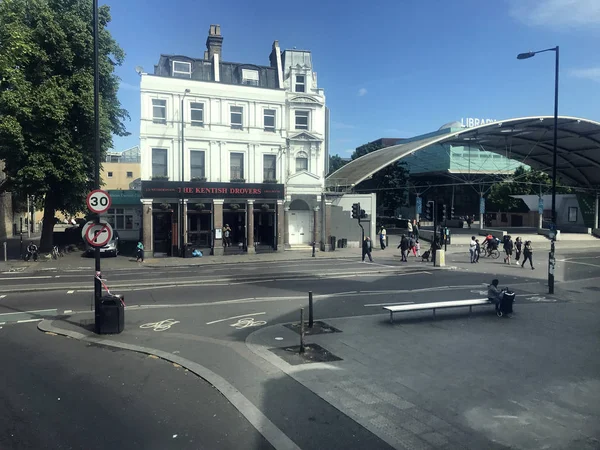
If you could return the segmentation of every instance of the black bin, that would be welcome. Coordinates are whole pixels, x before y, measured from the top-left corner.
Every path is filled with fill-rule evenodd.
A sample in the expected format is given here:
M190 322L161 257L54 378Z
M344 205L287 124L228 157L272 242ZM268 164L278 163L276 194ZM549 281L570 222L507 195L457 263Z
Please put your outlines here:
M347 239L343 238L342 241L342 248L347 248Z
M184 258L192 258L193 256L192 254L194 250L193 244L189 243L185 245L184 250Z
M124 295L113 295L111 296L102 296L100 302L99 309L96 313L96 332L99 334L120 334L124 329Z
M334 251L336 247L336 237L334 236L330 236L330 242L331 250Z

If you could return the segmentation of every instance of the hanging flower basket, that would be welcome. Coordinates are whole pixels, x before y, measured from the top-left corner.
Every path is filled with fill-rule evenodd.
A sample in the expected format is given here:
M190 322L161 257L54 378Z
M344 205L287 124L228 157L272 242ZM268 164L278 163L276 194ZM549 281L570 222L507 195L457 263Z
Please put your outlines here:
M207 178L205 177L192 177L191 180L193 182L206 182L207 180Z
M157 176L153 176L150 178L154 181L168 181L169 179L169 177L168 176L160 175L155 175Z
M161 209L165 211L169 210L171 207L172 206L168 203L162 203L159 205L160 209Z
M241 207L239 206L241 205L233 203L235 204L230 204L229 207L231 210L237 210Z
M269 209L269 205L265 203L266 204L262 204L261 206L261 209L264 211L268 211Z
M199 211L203 211L205 209L205 205L203 203L199 203L194 206L195 211L196 210Z

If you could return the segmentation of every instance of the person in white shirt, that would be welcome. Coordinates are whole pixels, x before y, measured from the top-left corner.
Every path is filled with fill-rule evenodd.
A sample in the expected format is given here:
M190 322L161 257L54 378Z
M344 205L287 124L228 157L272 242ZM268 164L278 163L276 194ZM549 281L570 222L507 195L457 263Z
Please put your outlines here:
M472 263L476 262L476 249L477 245L475 236L472 236L471 239L469 247L470 257L470 262Z
M408 236L409 238L413 237L413 227L412 222L409 218L407 225L408 232Z

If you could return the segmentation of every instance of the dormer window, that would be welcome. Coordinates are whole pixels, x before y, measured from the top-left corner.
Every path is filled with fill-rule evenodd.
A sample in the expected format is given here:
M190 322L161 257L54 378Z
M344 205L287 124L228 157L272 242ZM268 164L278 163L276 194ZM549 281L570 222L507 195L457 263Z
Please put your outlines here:
M259 85L259 73L257 70L243 69L242 70L242 84L246 85L257 86Z
M305 88L306 84L306 79L304 75L296 75L295 78L295 92L306 92Z
M176 61L172 61L172 73L173 77L186 78L191 78L191 62Z

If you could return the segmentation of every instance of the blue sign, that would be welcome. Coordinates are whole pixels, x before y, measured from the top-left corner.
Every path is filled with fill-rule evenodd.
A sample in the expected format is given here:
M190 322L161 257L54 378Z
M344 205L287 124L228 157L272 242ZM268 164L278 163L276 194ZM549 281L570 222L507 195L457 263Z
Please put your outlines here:
M542 197L539 198L538 207L538 213L541 215L543 215L544 207L544 202Z
M480 214L485 214L485 199L486 198L482 197L480 199Z
M416 200L416 214L422 214L422 199L421 197L417 197Z

